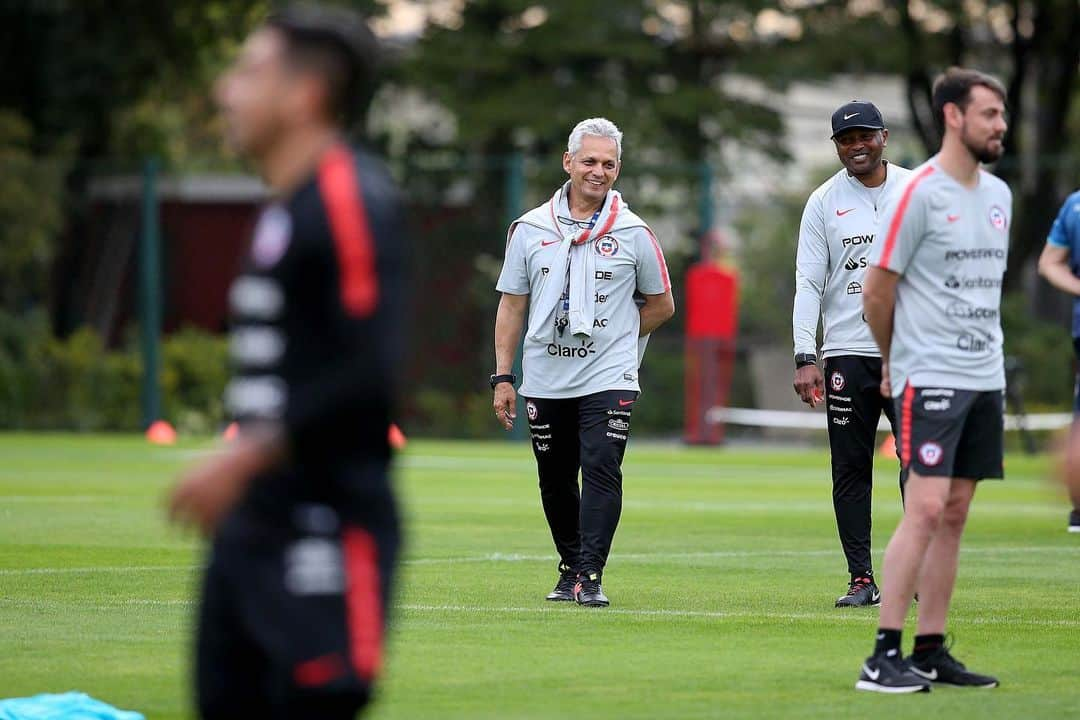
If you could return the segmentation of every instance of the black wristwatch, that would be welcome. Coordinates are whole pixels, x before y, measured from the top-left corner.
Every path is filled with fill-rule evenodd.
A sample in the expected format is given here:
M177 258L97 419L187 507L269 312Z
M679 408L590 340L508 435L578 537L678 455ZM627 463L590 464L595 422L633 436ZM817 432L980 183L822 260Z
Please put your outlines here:
M499 383L507 382L512 385L516 384L516 376L513 374L492 374L489 379L490 386L493 390Z
M794 356L794 358L796 369L798 369L808 365L817 365L817 360L816 355L812 353L799 353Z

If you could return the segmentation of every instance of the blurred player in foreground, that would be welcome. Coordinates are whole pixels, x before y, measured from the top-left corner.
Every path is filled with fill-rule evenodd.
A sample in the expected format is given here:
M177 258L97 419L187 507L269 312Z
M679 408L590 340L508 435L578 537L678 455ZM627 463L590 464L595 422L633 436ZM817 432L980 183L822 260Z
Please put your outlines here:
M1039 273L1055 287L1074 296L1072 330L1074 354L1080 363L1080 190L1068 197L1062 206L1049 234L1038 264ZM1073 484L1069 489L1073 507L1069 517L1068 532L1080 533L1080 485ZM1080 415L1080 371L1078 373L1074 389L1074 415Z
M831 458L833 503L838 532L850 576L847 592L836 600L835 607L855 607L879 605L880 593L874 579L871 557L872 494L875 435L883 411L896 433L897 429L892 399L881 396L881 357L862 312L863 282L871 246L880 238L879 216L911 172L882 158L889 138L881 113L873 103L853 100L837 109L831 117L832 137L842 168L811 193L802 216L797 251L793 322L795 373L792 387L811 408L825 402ZM819 369L816 338L819 319L823 326L821 361L825 372Z
M232 145L253 160L273 193L257 224L244 268L231 289L233 375L225 401L242 428L236 441L183 476L171 495L171 516L214 536L202 593L196 657L197 708L202 718L352 718L368 700L381 665L387 601L399 543L398 517L389 478L390 458L387 435L402 346L403 226L398 193L382 163L370 153L347 146L342 130L356 99L370 96L377 43L361 18L347 11L304 6L275 13L247 39L235 64L221 78L216 89Z
M915 170L882 221L886 236L872 251L864 292L865 314L883 355L882 394L896 398L900 423L899 446L905 485L905 512L885 551L879 627L873 654L864 662L856 689L890 693L929 691L932 683L983 688L997 687L997 678L968 671L944 643L946 621L957 572L960 540L977 483L984 478L1003 478L1003 394L1005 382L1000 315L1001 286L1006 266L1012 198L1008 185L979 166L1001 157L1006 129L1004 90L999 80L975 71L953 68L934 82L932 98L935 120L944 133L940 152ZM918 629L911 658L901 657L901 632L918 583Z
M490 377L495 417L508 430L516 414L515 378L511 373L516 349L528 316L523 352L523 380L521 387L537 465L543 509L560 559L558 580L547 601L575 601L590 608L610 605L600 583L622 509L622 463L630 430L632 409L639 393L638 372L646 337L674 314L670 278L660 244L645 223L631 211L613 187L621 166L622 134L610 120L594 118L580 122L570 134L562 165L569 178L547 202L517 219L509 228L503 267L496 287L501 293L495 324L495 373ZM644 296L640 308L634 296Z

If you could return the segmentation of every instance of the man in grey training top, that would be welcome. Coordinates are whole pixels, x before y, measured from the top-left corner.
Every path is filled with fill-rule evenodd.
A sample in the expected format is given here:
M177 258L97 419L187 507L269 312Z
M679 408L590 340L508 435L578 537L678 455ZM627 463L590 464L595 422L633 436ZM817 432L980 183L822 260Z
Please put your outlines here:
M833 510L850 577L847 592L835 601L837 607L877 606L880 597L873 573L871 558L871 502L876 430L883 411L896 431L892 401L880 395L881 358L862 311L862 285L872 245L880 237L879 214L911 172L882 158L889 136L879 109L868 101L852 101L838 108L832 116L832 137L842 168L812 193L803 212L798 243L793 324L795 359L794 390L811 408L825 402L831 455ZM824 328L821 355L825 373L818 367L817 334L819 318Z
M879 627L873 655L864 662L856 689L893 693L928 691L932 683L985 688L997 687L997 678L968 671L944 644L945 625L956 576L960 540L977 483L982 479L1003 477L1003 392L1005 385L1000 316L1001 287L1006 264L1013 198L1007 184L979 167L1001 157L1005 131L1005 90L997 79L975 71L953 68L935 81L931 97L935 118L944 133L941 151L916 170L884 217L885 238L874 245L865 284L864 309L883 359L882 393L895 399L901 424L898 442L905 485L905 512L885 551ZM918 582L918 626L912 656L902 659L901 632Z
M622 481L621 464L629 434L631 411L639 393L638 372L646 336L674 314L670 280L661 247L647 225L627 207L613 186L620 170L622 133L608 119L596 118L582 121L571 132L562 166L570 178L547 202L522 216L509 227L503 270L496 285L501 294L495 326L496 369L491 378L495 416L509 430L516 415L515 377L511 373L515 352L528 313L523 352L523 381L521 387L537 465L543 507L559 557L559 580L547 599L601 608L610 604L601 587L601 578L621 512Z

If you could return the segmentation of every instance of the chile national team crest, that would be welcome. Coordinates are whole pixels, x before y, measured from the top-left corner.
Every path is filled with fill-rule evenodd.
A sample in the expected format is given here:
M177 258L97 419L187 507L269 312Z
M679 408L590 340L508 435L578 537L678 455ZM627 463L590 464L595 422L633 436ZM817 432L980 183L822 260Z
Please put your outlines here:
M603 257L611 257L617 254L619 247L618 243L612 236L608 235L597 239L594 246L597 254Z
M992 225L996 230L1003 231L1006 229L1007 221L1005 213L1003 209L996 205L990 208L989 218Z
M257 266L264 269L271 267L277 263L285 253L289 246L292 229L291 217L285 209L277 205L272 205L265 210L259 218L255 229L251 250L252 258Z
M843 390L846 385L846 381L842 373L838 371L834 371L830 377L830 383L831 389L835 392L839 392Z
M940 444L931 441L923 443L918 450L919 459L923 465L930 467L936 466L942 461L944 453Z

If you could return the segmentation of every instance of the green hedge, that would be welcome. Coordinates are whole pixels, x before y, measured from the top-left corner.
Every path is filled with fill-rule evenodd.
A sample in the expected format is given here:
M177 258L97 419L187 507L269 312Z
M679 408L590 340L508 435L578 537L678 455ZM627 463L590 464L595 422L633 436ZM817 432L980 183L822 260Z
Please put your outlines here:
M120 350L108 350L93 331L85 327L64 339L53 338L46 315L36 312L17 317L0 312L0 429L102 431L139 431L142 361L133 343ZM161 381L164 417L185 434L212 433L224 424L223 391L229 373L226 339L187 328L168 337L163 344ZM1006 330L1006 352L1021 359L1025 368L1021 390L1029 412L1068 409L1071 405L1073 365L1070 336L1065 327L1032 318L1021 296L1010 295L1003 302L1003 320ZM409 435L468 438L503 436L491 415L489 390L475 386L448 390L418 386L405 401L401 425ZM645 393L633 421L636 436L678 436L682 426L682 343L672 338L658 338L651 344L642 373ZM732 400L735 405L753 405L747 393L745 356L741 354Z
M506 434L492 415L492 391L475 382L474 386L451 390L432 387L418 387L405 400L402 427L408 435L444 438L503 438ZM680 437L683 425L683 351L681 342L670 338L655 338L649 345L641 372L642 400L634 406L633 437ZM523 399L518 398L518 422L524 430L524 437L528 436Z
M102 431L138 431L141 425L140 392L143 365L135 347L108 351L95 331L84 327L63 340L53 337L44 313L35 312L19 317L0 313L0 429ZM217 429L223 421L222 395L228 372L226 340L189 328L171 336L163 344L162 386L164 415L184 433L205 433Z
M1004 333L1004 350L1006 355L1021 361L1023 371L1019 378L1019 388L1028 412L1067 411L1071 409L1074 383L1074 357L1070 330L1063 324L1038 319L1032 313L1027 298L1020 293L1009 293L1002 298L1002 322Z

